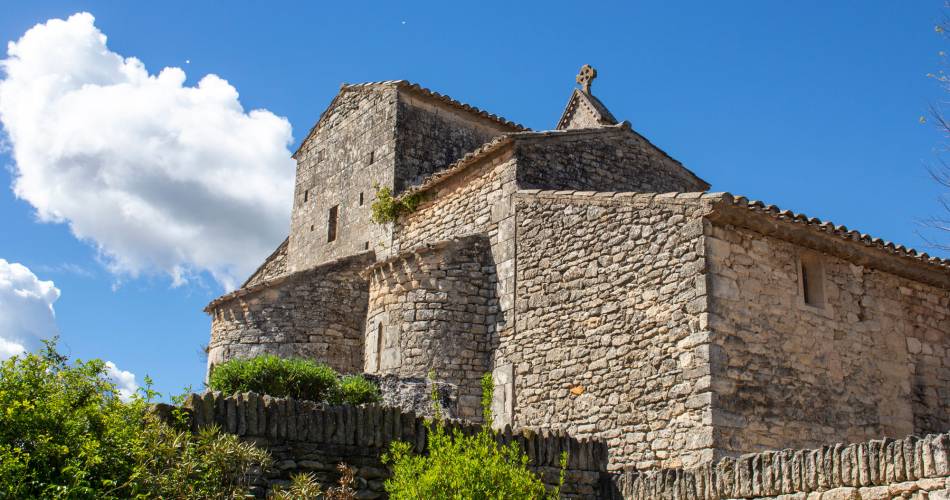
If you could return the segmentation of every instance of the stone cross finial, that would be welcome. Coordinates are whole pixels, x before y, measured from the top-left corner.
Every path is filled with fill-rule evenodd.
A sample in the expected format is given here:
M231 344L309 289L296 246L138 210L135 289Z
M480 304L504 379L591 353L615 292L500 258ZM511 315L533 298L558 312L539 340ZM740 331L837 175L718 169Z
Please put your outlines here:
M597 71L591 66L585 63L581 68L576 78L576 82L582 86L582 91L590 95L590 90L592 82L597 76Z

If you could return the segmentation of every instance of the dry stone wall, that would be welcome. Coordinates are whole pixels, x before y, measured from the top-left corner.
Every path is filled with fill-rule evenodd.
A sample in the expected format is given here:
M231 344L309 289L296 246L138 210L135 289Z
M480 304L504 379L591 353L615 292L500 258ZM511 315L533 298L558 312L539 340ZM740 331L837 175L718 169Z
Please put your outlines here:
M708 362L708 332L701 318L706 309L702 216L710 210L709 200L698 193L656 195L627 193L521 192L516 197L517 228L516 327L512 335L501 338L500 355L514 365L514 420L516 426L546 426L562 429L576 436L603 438L611 447L611 469L631 464L642 467L691 465L711 460L712 426L708 416L711 401Z
M793 500L838 500L949 499L950 493L950 434L932 434L922 438L913 437L897 440L876 440L848 445L836 444L815 449L774 451L725 458L716 463L689 470L677 469L644 472L628 471L616 478L617 490L614 497L628 500L679 499L685 500L754 499L775 498Z
M722 454L735 454L766 449L814 446L837 441L855 442L879 436L895 437L950 430L950 291L903 278L740 227L716 224L707 226L706 244L711 294L709 324L714 333L711 363L715 394L713 414L715 448ZM803 257L817 267L822 293L814 306L805 302L801 268Z
M211 303L206 310L212 317L212 323L208 362L209 370L215 365L233 358L246 358L264 354L311 359L326 363L342 373L359 373L363 371L363 332L368 296L368 283L359 273L375 260L372 252L365 252L355 256L335 261L304 271L293 273L253 286L236 291Z
M385 498L383 484L390 474L388 467L379 458L397 440L412 443L416 452L424 453L427 449L427 431L424 418L393 408L374 406L327 406L311 402L247 393L224 396L216 391L190 395L183 406L189 410L193 430L212 424L268 449L275 459L275 470L260 478L254 492L261 498L275 485L286 485L291 475L302 472L313 473L324 485L334 484L337 480L336 465L342 463L354 467L359 498ZM602 443L585 439L577 440L560 433L544 432L513 433L508 429L497 434L498 441L504 443L516 441L529 457L529 468L536 472L550 488L558 483L560 455L562 451L568 454L565 484L562 489L562 498L603 498L609 490L609 477L605 475L606 449ZM476 425L451 422L451 426L469 434L479 431Z
M424 379L431 372L438 381L455 386L454 406L447 408L451 415L474 421L481 421L480 403L482 391L479 382L482 375L490 371L491 334L498 308L495 294L495 269L490 260L489 245L485 237L473 236L417 248L376 264L369 269L369 305L366 318L366 344L364 365L367 372L404 378ZM427 386L404 383L400 385L385 385L384 389L396 389L396 395L387 390L387 398L395 402L408 397L398 394L404 391L415 393L407 398L412 402L427 397Z
M516 143L516 155L518 163L517 180L520 189L542 189L608 191L667 192L702 191L709 188L707 184L624 124L620 126L595 129L545 133L519 138Z

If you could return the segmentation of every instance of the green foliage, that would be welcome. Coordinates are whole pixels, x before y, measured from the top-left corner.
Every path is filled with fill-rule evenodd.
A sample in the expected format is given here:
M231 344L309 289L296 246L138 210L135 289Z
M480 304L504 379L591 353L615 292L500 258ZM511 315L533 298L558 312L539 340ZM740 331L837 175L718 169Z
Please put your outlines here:
M377 403L381 401L381 397L379 388L361 375L347 375L340 378L338 387L330 401L333 404L347 404L356 405L373 403Z
M428 434L428 455L417 455L412 452L412 445L405 442L394 442L383 460L392 466L393 475L385 484L386 490L393 500L427 498L452 499L525 499L549 497L541 480L527 468L528 458L515 442L504 445L497 444L490 426L493 383L489 373L482 378L483 397L482 402L486 422L476 435L465 435L458 429L448 432L440 416L441 412L434 389L433 395L436 417L426 423ZM566 458L565 454L562 458L562 481ZM552 494L557 497L560 487Z
M337 373L327 365L300 359L286 359L271 355L263 355L248 359L233 359L216 366L210 375L208 384L210 388L228 394L251 391L276 397L290 397L315 401L326 401L332 397L338 386Z
M354 469L343 464L338 464L337 469L341 475L338 486L329 488L323 493L315 476L310 473L304 473L296 474L291 477L291 483L288 488L275 488L269 497L272 500L287 500L316 499L321 498L325 500L355 500L357 491L352 487L355 481Z
M149 400L157 395L148 386L126 403L119 399L116 387L107 377L104 363L100 360L68 362L65 357L56 352L54 340L38 353L12 357L0 363L0 498L229 498L244 495L247 474L255 464L267 465L267 453L212 429L196 435L158 421L148 413Z
M413 192L404 194L398 197L394 197L391 187L380 187L375 184L376 194L376 199L371 205L373 223L382 224L395 221L401 215L414 212L425 199L424 194L419 192Z

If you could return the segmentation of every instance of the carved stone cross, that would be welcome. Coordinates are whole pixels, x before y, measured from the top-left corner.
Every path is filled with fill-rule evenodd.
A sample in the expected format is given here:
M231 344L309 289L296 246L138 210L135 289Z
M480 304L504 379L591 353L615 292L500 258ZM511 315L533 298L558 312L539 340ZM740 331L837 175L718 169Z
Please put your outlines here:
M582 91L590 95L590 90L592 82L597 76L597 71L591 66L585 63L581 68L576 78L576 82L582 86Z

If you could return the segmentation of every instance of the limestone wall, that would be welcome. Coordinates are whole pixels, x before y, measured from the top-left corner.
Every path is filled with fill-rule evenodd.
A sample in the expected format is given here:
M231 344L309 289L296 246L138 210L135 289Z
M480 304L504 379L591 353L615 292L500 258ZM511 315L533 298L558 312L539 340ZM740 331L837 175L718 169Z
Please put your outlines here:
M488 118L476 117L471 114L446 105L433 98L419 95L410 91L399 92L397 112L396 149L396 181L395 188L397 192L418 184L427 176L448 166L493 138L513 129Z
M611 469L630 464L642 467L690 465L711 459L712 427L709 418L710 396L707 336L701 314L706 311L702 217L709 209L709 201L698 193L655 195L521 191L516 198L517 226L516 331L501 338L500 355L513 364L514 418L515 426L546 426L563 429L576 436L604 438L610 446Z
M683 500L714 500L736 498L824 499L831 500L950 499L950 434L932 434L923 438L913 437L897 440L877 440L848 445L837 444L816 449L786 450L743 455L737 459L725 458L716 463L689 470L678 469L647 472L628 471L615 480L618 488L613 497L629 500L650 500L662 498L677 498Z
M183 406L190 410L193 429L216 424L223 430L267 448L275 458L275 470L260 479L255 490L258 497L263 497L273 484L286 484L293 473L313 472L321 482L327 485L335 483L339 477L335 470L337 464L344 463L355 468L358 498L385 498L383 483L390 473L380 457L394 440L412 442L417 452L425 452L427 430L421 417L392 408L373 406L352 406L330 407L311 402L246 393L225 397L218 392L190 395ZM499 442L516 441L529 457L529 468L538 473L549 487L557 485L559 470L559 457L563 450L569 456L562 498L603 498L610 479L605 475L606 449L602 443L584 439L574 439L562 434L549 432L512 434L509 429L497 435ZM456 424L465 433L477 433L477 426Z
M857 265L839 257L729 224L708 225L706 241L711 296L709 320L714 345L712 362L714 397L713 407L714 441L717 452L727 455L783 447L809 447L837 441L854 442L881 436L895 437L950 430L950 291L877 270L872 265ZM801 267L802 258L816 266L823 296L815 305L805 304Z
M494 326L497 309L495 290L494 265L490 262L489 245L485 237L473 236L417 248L376 264L369 271L369 304L366 320L365 370L369 373L423 379L432 371L437 381L451 384L457 388L456 407L448 409L452 415L475 421L481 420L480 402L482 391L478 380L490 370L491 332ZM426 386L403 386L396 390L425 390Z
M565 132L556 132L521 138L517 141L516 154L518 161L517 181L520 189L540 189L610 191L664 192L701 191L708 189L708 185L648 141L625 126Z
M304 142L296 156L297 168L288 256L291 271L302 270L332 259L352 255L369 249L379 251L390 239L389 227L372 223L370 206L375 193L373 185L393 186L397 91L390 87L375 87L357 90L342 90L321 120L318 130ZM336 236L333 242L328 241L330 210L336 206Z
M288 273L287 264L287 249L290 238L286 238L265 261L242 285L242 288L258 285L284 275Z
M306 270L290 274L233 292L213 301L206 310L212 317L211 340L209 346L208 366L210 370L214 365L235 357L245 358L263 354L273 354L285 357L298 357L324 362L343 373L359 373L363 371L363 333L368 297L368 284L358 273L375 260L371 251Z

